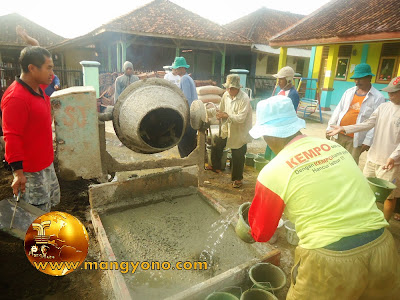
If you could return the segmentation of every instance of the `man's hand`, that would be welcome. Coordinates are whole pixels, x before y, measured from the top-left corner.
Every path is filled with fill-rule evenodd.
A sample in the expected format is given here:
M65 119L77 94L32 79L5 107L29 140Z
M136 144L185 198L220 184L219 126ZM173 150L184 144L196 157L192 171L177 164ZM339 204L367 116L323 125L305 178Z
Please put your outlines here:
M21 193L25 193L25 185L27 180L24 174L22 169L14 171L13 176L14 174L14 179L11 185L14 195L18 196L18 192L20 189Z
M383 169L388 170L388 171L392 169L394 166L394 159L393 159L389 157L387 160L386 164L383 167Z
M370 147L370 146L363 144L362 143L361 149L361 153L365 151L368 151Z
M328 136L333 136L339 133L344 130L343 126L331 125L331 128L333 128L333 130L328 130L327 133Z
M331 136L328 134L328 130L326 133L326 139L331 140Z
M54 88L55 90L59 90L59 86L57 85L55 85Z
M229 118L229 115L228 114L224 112L218 111L216 115L217 119L225 119Z

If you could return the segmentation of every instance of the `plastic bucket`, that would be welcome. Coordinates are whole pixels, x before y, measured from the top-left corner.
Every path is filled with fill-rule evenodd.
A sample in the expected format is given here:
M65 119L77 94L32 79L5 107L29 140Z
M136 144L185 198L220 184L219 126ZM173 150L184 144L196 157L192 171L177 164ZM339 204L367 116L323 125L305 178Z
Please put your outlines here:
M298 245L299 241L295 228L295 226L292 222L288 221L287 221L283 224L285 224L286 234L286 238L288 242L289 243L293 245Z
M274 291L278 290L282 288L286 285L286 276L284 272L278 267L272 264L268 263L258 263L251 267L249 271L249 276L255 287L261 289L270 291Z
M391 193L396 187L396 185L386 180L378 178L372 177L368 177L367 179L370 187L374 194L376 198L376 201L380 202L384 202Z
M256 157L259 158L265 159L265 154L263 153L258 153Z
M268 164L269 161L263 158L258 157L257 156L254 160L256 170L261 171L263 167L267 164Z
M276 297L271 293L265 290L261 289L249 289L243 293L240 299L241 300L278 300L278 298Z
M254 167L254 160L256 157L256 155L251 153L246 153L245 156L245 165L248 166Z
M284 222L282 219L280 219L278 224L277 229L274 234L270 239L268 242L271 244L272 244L276 242L279 234L278 233L278 229L279 229L283 226Z
M223 154L221 158L221 169L224 170L225 170L229 149L224 149L223 152ZM207 151L208 165L212 167L211 152L211 146L207 146Z
M206 300L238 300L240 299L230 293L224 292L215 292L207 296Z
M254 243L255 241L249 232L250 232L251 228L248 224L248 214L249 208L251 204L250 202L247 202L242 204L239 208L239 214L238 221L236 225L235 230L236 233L244 242L249 243Z

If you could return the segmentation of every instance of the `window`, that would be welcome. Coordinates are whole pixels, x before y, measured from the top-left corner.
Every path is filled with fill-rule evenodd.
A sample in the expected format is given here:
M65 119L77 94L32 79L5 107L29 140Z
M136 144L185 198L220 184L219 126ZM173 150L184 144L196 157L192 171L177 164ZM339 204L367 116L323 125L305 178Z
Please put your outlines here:
M346 57L338 57L337 62L335 77L336 80L346 80L347 78L347 74L350 58Z
M400 56L400 43L388 43L383 45L377 75L376 82L381 83L389 83L394 76L395 76L397 71L398 63Z
M336 68L335 77L336 80L343 80L343 81L347 80L347 76L348 68L350 61L352 50L352 45L343 45L339 47L339 51L338 56Z
M267 64L266 73L269 74L276 74L278 71L279 56L271 55L270 54L267 58Z

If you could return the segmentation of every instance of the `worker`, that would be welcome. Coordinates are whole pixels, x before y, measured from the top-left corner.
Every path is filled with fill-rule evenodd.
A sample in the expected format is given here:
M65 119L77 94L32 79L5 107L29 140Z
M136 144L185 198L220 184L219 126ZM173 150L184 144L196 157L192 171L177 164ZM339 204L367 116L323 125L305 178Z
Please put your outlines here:
M131 62L127 61L123 64L123 70L124 74L117 77L115 83L115 85L114 104L116 104L120 95L130 84L139 80L139 76L133 75L133 65Z
M212 169L219 174L221 171L221 160L223 153L224 147L231 149L232 153L231 166L231 175L232 187L237 188L242 187L243 175L245 159L245 155L247 150L247 144L253 140L248 133L252 125L252 111L249 98L246 93L241 90L240 77L236 74L229 74L224 85L226 91L222 97L219 108L216 114L217 119L222 120L221 131L221 136L214 137L214 144L211 148Z
M358 124L368 119L371 115L385 100L384 96L375 88L371 84L372 77L375 76L371 71L371 67L365 63L361 63L356 66L354 70L354 74L350 79L354 79L356 86L350 88L345 91L339 103L336 107L329 121L328 122L327 131L331 130L331 125L338 125L342 126ZM367 132L353 133L341 133L333 137L336 141L350 152L357 164L358 164L361 153L368 150L372 144L374 136L374 129L372 129Z
M12 168L14 179L11 186L14 194L22 193L22 199L44 211L50 211L51 207L60 203L60 190L53 164L54 155L52 133L52 121L50 99L44 92L43 87L50 84L54 75L51 54L44 48L37 46L30 46L23 49L19 59L22 72L21 76L15 80L5 92L1 104L3 128L5 144L5 158Z
M361 123L353 125L343 126L332 125L333 130L327 131L330 137L342 132L345 134L375 129L375 137L369 150L363 172L366 177L376 177L395 183L398 187L391 193L385 201L383 210L386 220L389 221L392 215L396 205L396 198L400 197L400 112L400 76L392 79L388 86L381 90L388 92L390 101L380 105L371 115L368 119Z
M172 66L172 71L173 69L176 75L180 76L180 88L185 96L187 100L189 108L192 102L198 98L195 84L192 78L187 74L187 69L191 66L187 64L185 57L176 57ZM186 157L196 148L197 144L197 131L192 128L189 122L188 123L184 135L178 145L178 150L181 158Z
M292 281L286 300L299 299L397 299L400 294L400 259L392 235L386 228L388 224L375 202L375 197L365 178L349 152L333 141L307 136L301 133L301 129L305 127L305 121L297 117L291 99L284 96L275 96L258 103L256 125L249 131L253 138L263 137L272 150L277 156L262 169L257 179L254 198L249 210L248 218L251 229L249 233L257 242L266 242L273 236L283 212L294 225L300 241L295 251L295 258L291 276Z

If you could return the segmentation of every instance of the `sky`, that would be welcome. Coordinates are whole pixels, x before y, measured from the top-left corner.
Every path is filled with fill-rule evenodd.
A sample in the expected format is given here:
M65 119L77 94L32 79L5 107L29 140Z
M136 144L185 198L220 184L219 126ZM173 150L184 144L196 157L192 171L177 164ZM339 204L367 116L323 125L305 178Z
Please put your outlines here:
M7 1L7 5L3 5L0 9L0 15L12 13L17 13L46 28L53 32L66 38L72 38L83 35L108 22L152 1L150 0L115 0L109 1L95 0L68 0L62 1L22 0L14 1ZM228 23L246 15L262 7L290 12L300 14L308 15L323 5L331 0L306 0L302 1L296 0L275 1L269 0L249 0L241 1L237 0L230 2L223 0L169 0L180 6L197 14L221 25Z

